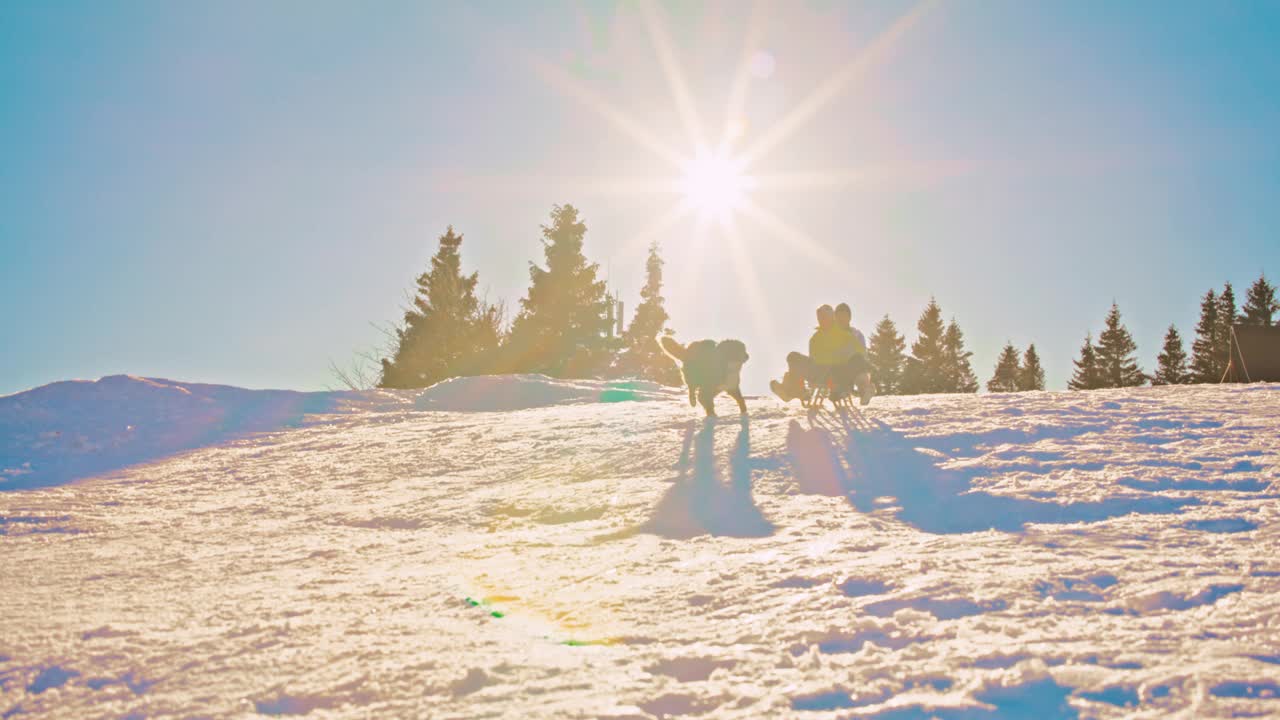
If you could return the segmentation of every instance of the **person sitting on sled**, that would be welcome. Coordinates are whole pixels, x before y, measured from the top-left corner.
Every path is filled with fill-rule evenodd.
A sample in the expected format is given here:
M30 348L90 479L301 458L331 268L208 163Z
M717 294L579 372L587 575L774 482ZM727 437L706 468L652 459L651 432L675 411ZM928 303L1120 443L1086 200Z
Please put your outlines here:
M860 404L867 405L876 390L871 379L871 368L864 334L851 325L852 314L850 306L846 303L842 303L835 308L835 323L849 333L849 343L844 353L848 359L835 371L836 390L832 395L833 399L839 399L844 393L856 387L860 397Z
M784 401L805 397L805 381L814 386L830 386L832 401L841 399L857 385L860 391L862 405L868 404L872 391L865 342L861 334L850 325L851 311L847 304L842 303L837 311L825 304L817 310L818 326L809 342L809 355L792 352L787 356L788 370L781 382L773 381L770 388Z
M816 311L818 325L809 341L809 355L793 351L787 357L788 369L781 382L771 381L771 388L785 402L805 396L805 382L816 385L824 384L830 378L830 369L835 367L839 361L838 354L848 339L836 326L834 308L825 304Z

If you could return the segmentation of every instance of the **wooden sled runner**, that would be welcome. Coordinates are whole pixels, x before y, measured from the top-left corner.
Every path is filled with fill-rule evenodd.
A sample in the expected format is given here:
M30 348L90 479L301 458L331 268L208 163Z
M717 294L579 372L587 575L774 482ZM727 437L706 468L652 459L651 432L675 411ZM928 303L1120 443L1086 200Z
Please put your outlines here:
M803 407L811 409L820 409L829 400L834 408L851 410L856 408L858 396L854 387L837 389L833 381L829 379L822 383L807 383L804 394L800 398Z

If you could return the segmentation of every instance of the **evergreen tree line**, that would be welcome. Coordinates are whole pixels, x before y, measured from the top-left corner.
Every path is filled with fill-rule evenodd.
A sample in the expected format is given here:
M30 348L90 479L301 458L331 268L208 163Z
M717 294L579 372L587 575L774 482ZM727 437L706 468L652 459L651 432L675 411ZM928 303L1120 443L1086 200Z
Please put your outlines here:
M550 223L541 227L544 266L530 262L530 286L508 328L503 307L486 302L477 295L478 274L463 275L461 268L462 237L451 225L440 238L429 268L416 279L416 289L399 328L394 331L392 357L381 359L380 388L422 388L451 377L499 373L541 373L556 377L638 377L674 386L682 384L679 370L653 340L660 334L671 334L662 294L662 262L657 244L650 245L641 300L625 332L615 334L614 307L598 274L599 264L589 262L582 251L587 228L572 205L553 206ZM941 307L932 298L917 323L919 335L907 355L905 341L887 314L877 325L867 347L879 394L972 393L980 389L961 330L954 319L944 324ZM1044 389L1044 374L1033 344L1017 361L1017 350L1009 345L987 387L994 392Z
M671 334L662 294L662 262L656 242L649 249L641 298L627 329L619 334L615 307L595 264L584 256L585 226L576 207L554 205L549 224L542 226L543 265L529 262L530 286L512 322L507 327L505 308L477 296L478 273L461 273L462 235L448 226L426 271L416 278L415 292L394 335L391 357L381 359L380 388L421 388L451 377L499 373L541 373L556 377L638 377L674 386L682 383L678 369L653 340L660 334ZM1239 310L1231 284L1204 294L1189 357L1176 327L1169 326L1154 374L1144 374L1136 359L1137 347L1114 302L1095 343L1093 333L1087 334L1067 387L1076 390L1220 381L1228 365L1232 324L1272 326L1280 309L1276 288L1262 276L1250 287ZM954 318L944 323L941 307L932 297L917 321L918 335L907 354L906 341L887 314L877 323L868 343L868 354L878 394L973 393L980 389L961 330ZM1022 352L1007 342L985 387L991 392L1017 392L1044 389L1046 379L1033 343Z
M421 388L452 377L500 373L538 373L565 378L612 376L641 377L673 386L681 382L678 369L653 340L661 333L670 333L662 293L662 262L656 244L650 246L640 303L626 332L614 333L619 321L604 282L598 278L599 265L588 261L583 250L586 227L572 204L552 208L550 223L541 227L545 267L530 261L530 286L510 327L505 327L505 309L477 297L478 273L461 274L461 246L464 238L450 226L440 238L429 268L417 278L415 293L393 338L393 357L381 359L380 388Z
M969 362L973 354L965 349L963 333L954 318L944 324L942 309L932 297L917 322L918 338L912 343L910 355L906 354L906 342L887 313L877 324L868 342L868 356L872 369L872 378L880 395L903 395L933 393L973 393L979 390L979 382ZM1017 349L1009 342L1001 355L987 389L993 392L1014 392L1044 389L1044 372L1033 343L1020 357Z
M1232 325L1272 326L1280 309L1276 288L1262 275L1247 290L1244 306L1238 309L1231 282L1226 283L1220 293L1210 288L1201 299L1201 311L1189 357L1177 327L1171 324L1166 333L1155 372L1148 375L1141 370L1135 358L1137 346L1121 321L1118 306L1113 304L1105 319L1105 327L1095 344L1092 334L1087 334L1068 385L1072 390L1083 390L1137 386L1150 382L1154 385L1220 382L1230 361Z

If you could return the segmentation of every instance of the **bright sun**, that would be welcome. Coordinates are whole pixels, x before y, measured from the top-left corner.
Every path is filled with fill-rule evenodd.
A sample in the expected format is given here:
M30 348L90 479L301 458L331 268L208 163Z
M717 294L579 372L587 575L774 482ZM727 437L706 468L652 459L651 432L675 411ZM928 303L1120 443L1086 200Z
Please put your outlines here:
M623 246L626 254L667 234L692 213L700 216L689 239L693 254L700 258L712 224L719 225L721 239L728 240L728 258L734 265L760 332L769 333L768 307L737 221L740 216L750 221L752 229L762 230L826 266L848 273L850 268L837 251L796 228L752 197L756 192L774 199L783 191L844 188L867 178L866 170L803 170L787 173L768 172L761 161L798 133L814 116L856 82L870 74L891 55L892 48L919 20L940 4L940 0L913 0L913 6L881 31L772 123L748 131L746 110L753 80L768 80L776 60L760 43L769 19L764 2L755 2L747 23L740 57L730 83L722 130L718 134L705 126L699 111L699 97L692 92L668 28L670 23L659 0L639 0L627 4L638 10L653 48L656 62L665 78L673 100L672 114L678 116L686 137L676 147L600 94L559 63L531 54L521 55L545 81L600 116L642 148L665 161L678 178L667 174L638 178L588 178L588 191L677 194L682 198L660 213ZM531 180L541 193L546 180L536 177ZM685 149L696 149L690 158Z
M680 188L687 202L706 218L715 218L723 224L729 224L734 211L742 207L747 200L748 193L754 185L754 179L745 173L744 162L727 155L700 147L694 158L685 165Z

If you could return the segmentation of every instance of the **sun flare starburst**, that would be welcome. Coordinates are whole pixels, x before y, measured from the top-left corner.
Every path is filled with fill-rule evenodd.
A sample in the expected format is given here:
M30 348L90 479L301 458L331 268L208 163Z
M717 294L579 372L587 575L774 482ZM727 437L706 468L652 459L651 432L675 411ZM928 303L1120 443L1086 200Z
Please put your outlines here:
M685 164L684 172L679 185L686 201L704 217L717 219L723 227L731 222L734 212L741 208L747 200L749 193L755 186L755 179L746 172L744 162L721 151L714 151L700 147L694 157Z
M577 194L607 195L674 194L679 198L667 211L656 213L652 221L617 250L624 255L631 254L693 215L695 222L682 266L690 277L704 255L710 228L718 226L749 301L762 301L759 288L739 217L827 269L846 274L852 270L837 249L812 237L759 202L783 192L847 188L901 177L903 168L867 167L781 173L761 172L761 160L779 148L831 102L880 66L903 39L941 0L919 0L789 108L768 127L747 129L744 112L752 79L769 78L777 60L763 45L771 11L764 0L753 2L729 91L723 126L718 138L708 133L693 87L687 80L663 5L653 0L639 0L636 4L655 59L671 94L671 111L683 127L686 142L674 144L604 97L563 66L529 52L518 52L520 62L533 70L544 82L576 101L671 167L675 175L658 178L596 178L567 181L542 176L506 182L540 191L563 184ZM493 180L485 177L482 186L493 187ZM679 276L674 285L684 287Z

